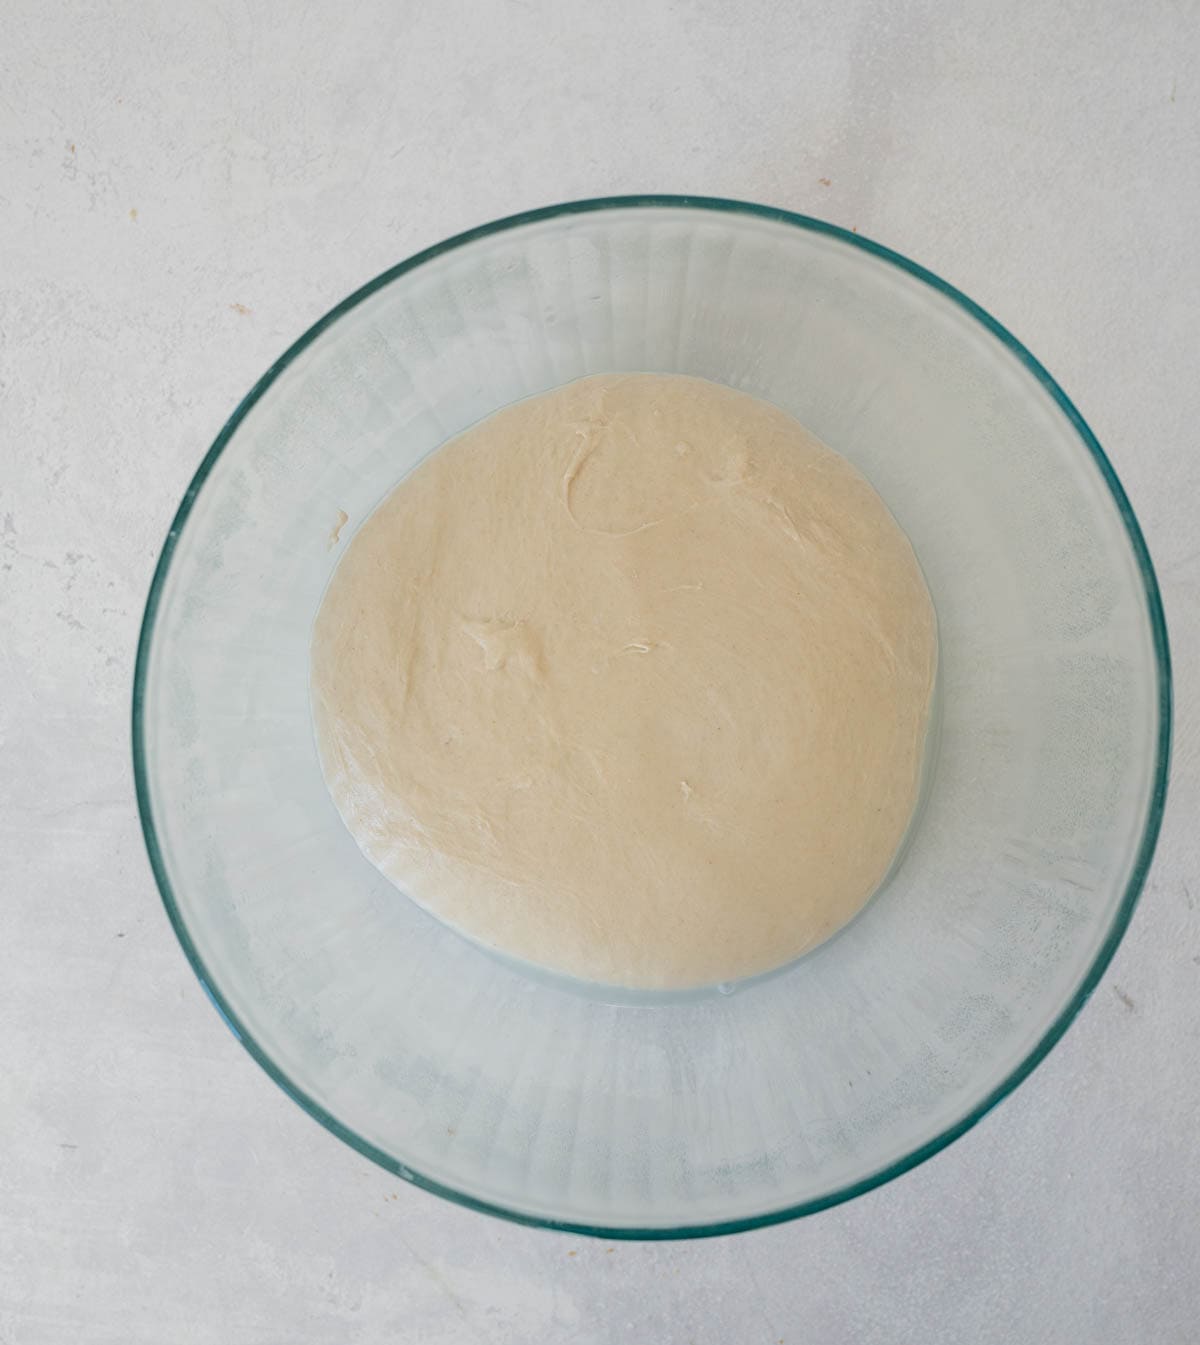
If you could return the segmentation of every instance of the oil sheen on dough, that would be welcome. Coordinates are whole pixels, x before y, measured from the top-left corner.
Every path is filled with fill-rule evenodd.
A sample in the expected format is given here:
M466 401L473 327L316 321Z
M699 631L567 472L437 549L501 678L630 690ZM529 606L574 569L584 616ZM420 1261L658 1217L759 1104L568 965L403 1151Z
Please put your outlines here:
M675 375L593 376L504 409L435 452L390 494L354 536L331 582L313 631L312 695L321 761L336 806L367 857L416 901L483 945L578 978L631 987L674 988L737 980L782 965L826 938L859 911L888 870L915 808L936 660L935 619L930 597L908 540L864 477L777 408L720 385Z

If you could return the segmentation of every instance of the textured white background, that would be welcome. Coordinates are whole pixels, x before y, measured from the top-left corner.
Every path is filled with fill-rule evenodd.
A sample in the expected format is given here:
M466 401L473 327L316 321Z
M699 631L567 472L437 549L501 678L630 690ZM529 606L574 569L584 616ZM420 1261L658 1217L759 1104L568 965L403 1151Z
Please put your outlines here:
M1200 1331L1200 716L1200 373L1200 7L1190 2L711 2L299 3L295 0L138 3L0 3L0 1345L364 1342L825 1343L1195 1342ZM881 1191L794 1225L700 1244L613 1246L509 1226L444 1204L385 1175L320 1129L263 1076L207 1004L168 928L144 857L131 791L127 722L131 666L142 603L167 523L196 464L238 398L292 339L352 288L416 249L492 217L565 198L640 190L709 193L769 201L852 226L928 265L982 302L1048 363L1104 442L1143 522L1165 591L1177 671L1174 787L1157 863L1124 947L1068 1037L1018 1093L949 1150Z

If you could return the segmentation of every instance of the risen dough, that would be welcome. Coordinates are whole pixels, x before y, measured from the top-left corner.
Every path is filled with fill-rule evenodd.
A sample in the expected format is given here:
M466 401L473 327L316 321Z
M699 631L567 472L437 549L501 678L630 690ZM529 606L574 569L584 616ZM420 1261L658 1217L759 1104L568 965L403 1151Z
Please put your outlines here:
M779 409L717 384L672 375L593 376L504 409L440 449L389 495L353 538L321 606L313 640L312 699L323 766L336 805L367 857L424 906L485 945L581 978L638 987L678 987L733 980L783 964L827 937L861 908L888 870L915 806L936 657L933 607L909 542L866 480Z

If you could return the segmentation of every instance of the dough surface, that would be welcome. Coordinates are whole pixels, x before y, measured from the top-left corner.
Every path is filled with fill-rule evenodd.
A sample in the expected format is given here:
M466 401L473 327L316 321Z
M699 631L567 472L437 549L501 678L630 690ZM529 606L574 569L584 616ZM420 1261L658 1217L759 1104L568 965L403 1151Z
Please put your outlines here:
M502 410L433 453L381 503L351 540L317 615L312 650L312 704L323 770L338 810L369 860L422 905L484 945L572 976L630 987L673 988L736 980L783 964L826 938L858 912L888 871L915 807L936 661L935 615L909 541L863 476L776 407L719 385L683 376L641 374L592 376Z

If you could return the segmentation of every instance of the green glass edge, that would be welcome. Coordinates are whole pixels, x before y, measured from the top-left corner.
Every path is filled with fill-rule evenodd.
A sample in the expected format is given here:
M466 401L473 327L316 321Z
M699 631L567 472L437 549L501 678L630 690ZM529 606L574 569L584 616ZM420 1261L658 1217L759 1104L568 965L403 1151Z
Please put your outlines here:
M1075 406L1039 361L999 322L958 289L897 252L836 225L779 208L721 198L669 195L641 195L580 200L526 211L468 230L413 255L365 284L324 315L284 352L243 398L202 460L170 525L151 584L138 641L132 697L132 742L135 789L147 852L169 920L192 968L223 1019L267 1075L310 1115L341 1140L394 1175L464 1207L524 1225L613 1240L657 1240L717 1236L769 1226L814 1213L852 1199L912 1170L965 1133L1030 1075L1066 1031L1096 987L1130 922L1155 851L1165 805L1172 737L1172 677L1167 630L1159 588L1144 537L1126 495L1104 451ZM544 1218L477 1199L413 1171L349 1129L293 1083L260 1048L211 978L176 905L153 820L144 749L143 712L147 672L157 610L175 546L201 487L244 418L284 369L342 315L403 274L447 252L484 237L557 216L646 207L686 208L759 217L837 239L898 267L956 303L1010 350L1057 404L1092 457L1117 506L1141 574L1157 663L1159 712L1156 762L1145 827L1129 881L1111 926L1091 966L1061 1012L1022 1062L965 1116L910 1153L863 1178L819 1198L755 1216L714 1223L655 1228L605 1227Z

